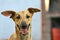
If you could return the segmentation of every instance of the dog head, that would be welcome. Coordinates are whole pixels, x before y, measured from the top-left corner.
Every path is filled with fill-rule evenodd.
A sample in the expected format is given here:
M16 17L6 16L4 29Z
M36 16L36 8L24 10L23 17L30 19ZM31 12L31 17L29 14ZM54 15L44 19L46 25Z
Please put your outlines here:
M3 14L5 16L10 16L10 18L12 18L19 30L22 34L26 34L28 30L31 23L33 14L36 12L40 12L40 10L36 8L28 8L27 10L23 11L21 11L17 13L14 11L4 11L0 13Z

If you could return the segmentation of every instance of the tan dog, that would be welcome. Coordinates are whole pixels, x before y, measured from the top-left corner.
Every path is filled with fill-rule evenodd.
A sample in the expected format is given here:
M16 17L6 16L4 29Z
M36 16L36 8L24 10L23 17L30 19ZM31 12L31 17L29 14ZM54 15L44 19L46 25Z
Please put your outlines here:
M31 35L31 25L32 17L35 12L40 12L40 10L36 8L28 8L27 10L16 13L15 11L6 11L0 12L5 16L10 16L10 18L12 18L15 23L15 28L16 30L14 31L17 31L13 34L12 35L9 39L10 40L32 40Z

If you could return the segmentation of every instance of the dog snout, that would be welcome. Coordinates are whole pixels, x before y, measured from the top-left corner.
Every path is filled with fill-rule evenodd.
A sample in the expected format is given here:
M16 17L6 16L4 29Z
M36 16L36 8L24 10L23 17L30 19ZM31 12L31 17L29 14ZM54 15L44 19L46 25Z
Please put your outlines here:
M27 26L27 25L25 21L23 21L21 22L21 26L24 30Z

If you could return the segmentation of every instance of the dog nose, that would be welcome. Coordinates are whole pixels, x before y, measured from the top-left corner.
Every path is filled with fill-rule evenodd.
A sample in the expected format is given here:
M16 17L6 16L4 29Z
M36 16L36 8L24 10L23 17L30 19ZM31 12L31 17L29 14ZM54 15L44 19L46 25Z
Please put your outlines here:
M26 22L24 21L22 21L21 26L24 30L27 26Z

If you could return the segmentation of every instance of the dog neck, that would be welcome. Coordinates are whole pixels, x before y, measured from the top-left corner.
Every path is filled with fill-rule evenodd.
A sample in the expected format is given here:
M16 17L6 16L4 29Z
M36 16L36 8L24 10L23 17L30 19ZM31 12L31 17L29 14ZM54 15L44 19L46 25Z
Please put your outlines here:
M28 34L24 35L20 34L20 39L23 40L28 40Z
M29 31L26 35L22 35L19 31L18 27L16 25L16 37L17 35L16 39L19 40L31 40L29 39L31 36L31 32Z

